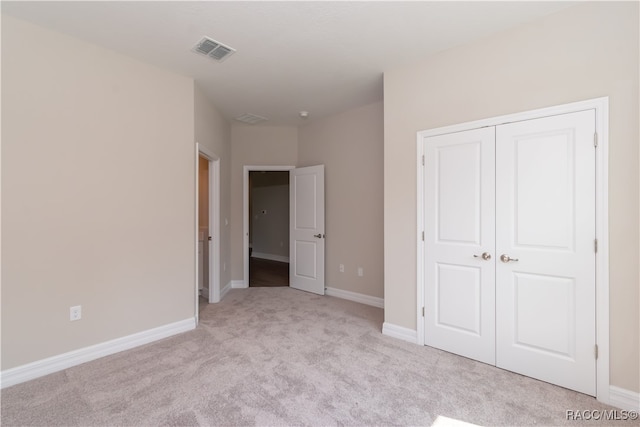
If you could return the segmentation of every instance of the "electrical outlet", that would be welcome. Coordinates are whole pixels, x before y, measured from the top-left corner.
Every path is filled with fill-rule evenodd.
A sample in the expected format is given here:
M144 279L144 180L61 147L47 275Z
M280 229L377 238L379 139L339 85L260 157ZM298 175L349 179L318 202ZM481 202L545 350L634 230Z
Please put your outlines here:
M70 307L70 321L74 321L82 319L81 318L82 313L81 311L81 307L80 305L78 306L74 306Z
M340 264L339 267L339 272L344 273L345 269L344 268L344 264Z
M358 276L362 277L363 275L363 269L362 267L358 267L357 274L358 272Z

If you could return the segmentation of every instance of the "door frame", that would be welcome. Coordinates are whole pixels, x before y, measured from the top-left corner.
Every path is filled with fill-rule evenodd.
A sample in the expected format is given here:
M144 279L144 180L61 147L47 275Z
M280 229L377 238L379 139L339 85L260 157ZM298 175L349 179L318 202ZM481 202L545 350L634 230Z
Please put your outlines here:
M271 165L265 166L245 165L243 168L243 259L243 278L241 287L245 288L249 288L249 211L249 172L254 171L289 171L296 168L295 166L287 165Z
M593 99L474 121L425 130L417 132L417 234L417 273L416 342L420 345L425 345L425 319L423 313L425 302L424 246L423 233L425 228L424 219L424 182L425 170L423 165L424 149L423 139L427 137L522 121L594 109L596 116L597 149L595 166L596 172L596 199L595 212L596 216L595 233L598 244L595 262L596 268L595 278L596 316L596 344L598 348L598 356L596 360L596 400L606 403L610 403L609 376L609 271L608 186L608 143L609 97L602 97Z
M196 320L198 320L199 293L198 286L198 272L199 262L197 254L199 231L199 158L202 157L209 161L208 185L209 189L209 235L213 237L209 244L209 255L208 259L209 267L208 273L209 295L208 294L209 303L216 303L220 301L220 183L220 158L213 152L201 144L196 141L195 160L195 216L194 237L196 253L195 264L195 296Z

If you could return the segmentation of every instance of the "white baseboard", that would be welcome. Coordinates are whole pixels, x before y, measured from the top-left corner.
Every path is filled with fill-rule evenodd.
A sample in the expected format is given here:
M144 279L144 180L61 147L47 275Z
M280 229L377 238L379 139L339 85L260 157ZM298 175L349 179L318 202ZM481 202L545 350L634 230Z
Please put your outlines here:
M409 342L417 345L417 331L415 330L384 322L382 330L382 334L388 336Z
M220 300L222 300L225 296L232 288L232 282L230 281L221 289L220 294Z
M630 411L640 411L640 393L635 392L624 389L614 386L609 386L609 404L615 407Z
M248 288L247 282L246 284L244 281L244 280L230 280L231 288L235 289L242 288Z
M335 288L327 287L325 290L326 295L348 300L380 308L384 308L384 301L382 298L374 297L358 293L343 290Z
M184 320L112 340L76 350L37 361L0 372L0 388L4 388L56 372L106 356L126 350L184 332L195 329L196 325L195 317Z
M253 258L257 258L276 261L282 262L289 263L289 257L287 256L278 255L263 253L256 252L252 252L252 256Z

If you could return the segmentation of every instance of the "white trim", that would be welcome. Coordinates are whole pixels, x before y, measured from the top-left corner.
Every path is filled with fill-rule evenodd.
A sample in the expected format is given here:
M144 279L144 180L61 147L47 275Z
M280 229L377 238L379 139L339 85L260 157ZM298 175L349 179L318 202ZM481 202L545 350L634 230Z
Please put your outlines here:
M548 107L500 116L436 128L419 131L418 134L421 142L424 137L428 137L458 132L490 126L497 126L509 123L542 118L552 116L593 109L606 109L608 112L608 97L603 97L566 104ZM598 119L595 127L602 126L602 122L598 123ZM604 116L599 117L604 119Z
M249 215L248 211L249 203L249 171L289 171L296 168L293 166L288 165L278 166L257 166L245 165L243 168L243 243L243 282L246 288L249 278Z
M415 330L384 322L382 330L382 334L388 336L395 338L415 344L417 344L417 331Z
M96 359L127 350L177 334L195 329L196 325L196 317L187 319L105 342L76 350L51 357L0 372L0 388L4 388L76 366Z
M200 230L199 223L199 155L200 157L199 149L199 145L196 141L195 148L194 171L194 202L195 206L194 209L195 221L194 219L195 237L194 268L195 272L194 279L195 283L194 314L196 321L196 326L199 322L199 307L200 285L199 281L200 277L199 252Z
M289 263L289 257L287 256L271 254L256 252L252 252L252 257L262 259L276 261L280 262Z
M330 287L325 287L325 295L339 298L352 301L371 306L380 308L384 308L384 299L367 295L339 289Z
M424 190L425 168L423 163L423 159L425 154L423 140L424 138L419 131L417 138L417 231L418 235L416 237L417 248L416 252L417 256L417 281L416 285L417 289L417 302L416 311L417 315L416 328L416 343L419 345L425 345L425 319L423 313L426 302L424 292L424 261L425 257L424 248L425 243L421 236L425 233L424 216Z
M221 301L232 288L232 283L230 280L225 286L225 287L221 289L220 296Z
M598 358L596 364L596 399L602 402L610 404L610 348L609 343L610 335L609 268L609 201L608 186L609 114L608 97L591 100L592 104L596 111L596 131L598 135L598 148L596 152L596 237L598 241L598 250L596 257L596 340L598 347Z
M220 198L220 159L216 154L200 143L196 142L195 147L195 224L196 236L195 234L196 255L200 231L199 222L199 158L201 156L209 161L209 175L208 173L209 201L209 233L212 237L212 240L205 239L204 242L209 244L209 260L208 278L209 290L206 297L210 303L216 303L220 301ZM199 313L198 306L199 302L198 265L198 257L196 256L195 265L195 276L196 288L195 309L196 323L198 320Z
M212 236L211 249L209 257L210 266L209 271L209 286L212 292L209 296L209 303L216 303L220 301L220 275L221 271L220 264L220 238L221 234L220 227L220 158L210 161L209 186L209 216L210 232Z
M630 411L640 411L640 393L635 392L614 386L609 386L609 404L615 407Z
M424 320L421 309L424 305L424 243L419 236L424 229L424 167L422 167L423 143L424 138L444 134L469 130L487 126L497 126L502 124L594 109L596 116L596 131L598 135L598 147L596 153L596 237L598 241L598 251L596 255L596 340L599 356L596 363L596 398L601 402L610 403L609 364L609 336L610 332L609 317L609 279L608 178L609 115L608 96L594 99L518 113L421 131L417 133L417 285L417 304L416 308L417 330L417 343L424 346Z
M229 284L230 284L232 289L241 289L248 288L248 287L247 283L243 280L231 280Z

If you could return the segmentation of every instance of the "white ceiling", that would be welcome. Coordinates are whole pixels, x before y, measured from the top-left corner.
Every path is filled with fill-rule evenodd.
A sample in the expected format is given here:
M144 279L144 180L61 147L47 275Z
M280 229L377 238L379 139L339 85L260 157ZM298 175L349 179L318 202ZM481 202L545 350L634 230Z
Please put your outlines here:
M1 1L2 12L105 47L193 78L226 118L232 119L246 112L267 117L267 124L300 125L299 110L310 111L310 120L382 100L382 75L384 71L414 63L438 52L564 9L576 3L536 1L529 2L377 1L244 2L236 1L125 1L17 2ZM203 36L208 36L238 51L220 64L190 51Z

